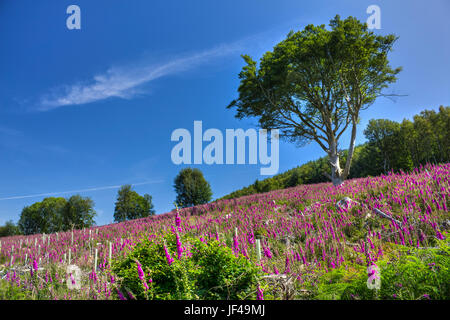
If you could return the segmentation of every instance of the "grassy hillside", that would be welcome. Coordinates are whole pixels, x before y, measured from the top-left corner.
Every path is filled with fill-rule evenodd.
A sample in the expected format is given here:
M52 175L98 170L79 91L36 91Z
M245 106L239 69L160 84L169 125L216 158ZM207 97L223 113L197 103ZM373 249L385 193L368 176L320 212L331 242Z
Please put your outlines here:
M306 185L228 200L223 200L162 215L89 229L50 235L16 236L1 239L0 262L0 295L6 299L24 298L31 299L228 299L450 299L450 250L448 234L450 223L449 205L450 164L425 166L412 172L348 180L342 187L335 187L328 183ZM70 249L71 263L81 268L80 290L68 290L66 270ZM367 283L376 283L375 275L368 268L378 268L381 282L379 289L369 289ZM112 259L108 260L110 244Z
M371 119L364 132L368 142L358 146L355 149L350 172L350 178L358 178L386 174L392 171L397 172L403 171L407 172L429 163L444 163L450 161L450 107L440 106L438 112L431 110L425 110L413 117L413 121L405 119L400 123L385 119ZM230 199L242 196L297 186L303 184L310 184L330 181L324 174L330 172L331 168L327 156L325 156L264 180L255 182L251 185L226 195L221 199ZM347 159L347 151L343 149L340 163L345 163Z

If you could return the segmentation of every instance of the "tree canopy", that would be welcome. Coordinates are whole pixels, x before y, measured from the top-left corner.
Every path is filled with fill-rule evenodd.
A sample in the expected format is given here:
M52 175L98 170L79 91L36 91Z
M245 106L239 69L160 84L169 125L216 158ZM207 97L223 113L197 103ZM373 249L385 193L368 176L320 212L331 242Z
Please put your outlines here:
M63 224L67 229L67 226L78 229L90 227L94 224L94 217L96 213L93 208L94 206L94 201L88 197L84 198L79 195L75 195L70 197L67 201L64 209L63 220Z
M188 207L206 203L210 201L212 197L212 193L210 185L205 179L202 172L196 168L183 168L176 177L174 181L174 188L177 195L176 198L176 203L181 207Z
M16 226L12 220L8 220L3 226L0 226L0 237L4 237L18 235L21 233L19 228L17 225Z
M67 199L60 197L49 197L40 202L35 203L30 206L26 206L22 211L18 224L19 229L23 234L50 233L62 231L66 231L72 228L78 228L91 227L94 223L94 217L96 213L93 208L94 204L93 200L88 197L83 198L79 195L75 195Z
M119 222L146 217L155 214L154 206L152 203L152 197L146 193L144 196L139 195L136 191L132 190L132 185L124 185L119 189L116 203L115 204L114 218L116 222Z
M44 198L42 202L37 202L29 206L27 206L23 209L18 224L23 234L49 233L61 231L63 230L63 210L66 204L66 199L59 197Z

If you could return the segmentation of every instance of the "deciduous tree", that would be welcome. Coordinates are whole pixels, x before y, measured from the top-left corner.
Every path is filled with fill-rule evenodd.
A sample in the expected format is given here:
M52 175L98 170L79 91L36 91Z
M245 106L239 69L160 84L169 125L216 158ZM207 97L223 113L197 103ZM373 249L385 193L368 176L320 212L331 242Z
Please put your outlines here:
M352 17L342 20L337 15L330 23L330 31L323 26L307 25L303 31L290 32L285 40L276 45L273 50L264 54L258 65L249 55L243 55L246 64L240 73L239 97L230 103L229 108L236 108L236 117L240 119L247 117L258 117L260 126L265 129L279 129L284 137L301 145L315 140L328 155L331 166L331 173L329 177L335 185L339 185L348 177L355 146L356 132L360 111L372 105L378 96L385 95L382 90L395 81L401 68L393 69L389 64L387 56L397 38L394 34L379 36L368 30L367 25ZM347 127L352 129L345 168L341 168L340 161L339 142Z
M174 184L175 191L177 195L176 199L176 203L181 207L188 207L206 203L210 201L212 196L212 193L210 185L205 179L202 173L199 169L195 168L186 168L181 170L175 179Z
M132 185L124 185L119 189L117 199L115 206L114 218L116 222L119 222L146 217L155 214L155 211L153 210L152 197L146 193L144 196L139 195L136 191L132 190Z

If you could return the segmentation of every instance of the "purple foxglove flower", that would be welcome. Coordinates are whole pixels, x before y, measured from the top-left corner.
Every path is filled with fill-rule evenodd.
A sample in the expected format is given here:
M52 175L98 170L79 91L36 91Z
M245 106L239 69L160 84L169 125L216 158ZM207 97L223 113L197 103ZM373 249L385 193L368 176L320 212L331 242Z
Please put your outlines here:
M38 264L35 258L33 261L33 268L36 272L38 269Z
M177 228L178 231L181 231L181 220L178 214L178 209L176 215L175 220L175 224Z
M136 260L137 266L138 275L141 281L144 282L145 282L144 279L144 273L142 269L141 264L137 261Z
M278 275L279 273L278 268L277 270L276 266L274 266L274 273Z
M272 254L269 248L268 247L264 247L264 255L269 259L273 258L272 257Z
M96 273L94 269L91 274L91 278L94 282L95 283L97 282L98 278Z
M257 300L264 300L263 293L263 291L259 286L258 284L257 291Z
M164 249L167 261L170 266L174 260L171 257L168 251L166 246L164 244Z
M290 271L290 261L288 255L286 255L285 265L285 269L284 273L287 274L285 273L290 273L291 269Z
M123 295L119 289L117 289L117 292L120 300L126 300L126 299Z
M178 259L181 259L183 250L181 244L180 239L178 233L176 233L176 237L177 249Z
M236 236L234 237L233 238L234 243L233 244L235 253L238 254L239 252L239 243Z

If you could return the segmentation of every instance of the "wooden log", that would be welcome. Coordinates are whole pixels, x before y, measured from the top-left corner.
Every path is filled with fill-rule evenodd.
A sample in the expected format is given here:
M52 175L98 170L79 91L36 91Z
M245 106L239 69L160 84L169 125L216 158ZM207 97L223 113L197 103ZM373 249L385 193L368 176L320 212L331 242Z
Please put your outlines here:
M373 211L375 213L379 216L383 218L385 218L390 220L394 222L398 225L400 226L401 224L402 223L392 217L388 215L380 210L376 208L374 208Z

